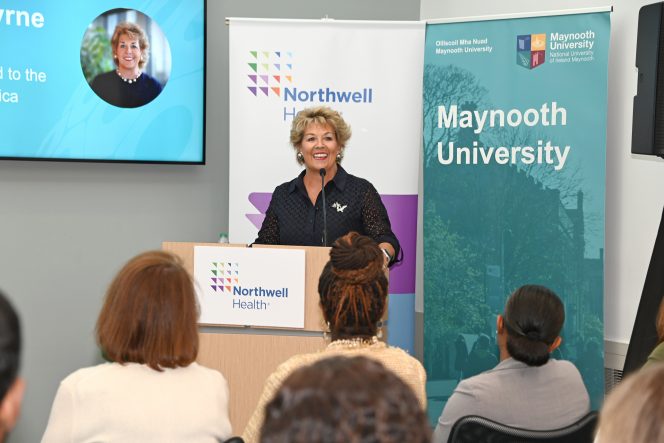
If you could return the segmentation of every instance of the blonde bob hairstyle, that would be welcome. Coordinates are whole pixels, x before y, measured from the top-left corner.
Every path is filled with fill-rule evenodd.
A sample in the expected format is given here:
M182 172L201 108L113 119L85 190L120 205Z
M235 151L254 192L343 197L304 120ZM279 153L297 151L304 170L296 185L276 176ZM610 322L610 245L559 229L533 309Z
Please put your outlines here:
M322 106L318 107L307 108L299 112L293 120L290 132L290 142L297 153L304 136L305 130L310 124L327 125L331 126L334 131L337 141L341 149L341 155L343 158L343 150L352 134L350 126L345 122L340 113L328 107ZM302 165L304 161L296 157L299 164Z
M123 22L118 24L115 28L111 41L113 56L113 61L117 67L118 66L117 53L117 49L121 35L127 35L129 38L138 40L141 51L141 57L139 61L139 68L142 69L147 63L149 59L149 43L146 35L142 28L136 24L129 22Z
M186 367L196 359L198 350L198 338L197 323L199 312L192 279L177 256L163 251L150 251L138 255L125 264L113 280L107 291L104 303L96 325L97 341L107 359L122 364L131 362L145 364L157 371L167 368Z
M632 374L611 391L607 397L600 413L597 438L595 441L599 443L620 443L624 442L639 443L664 442L664 427L662 423L664 419L664 364L660 363L640 370Z

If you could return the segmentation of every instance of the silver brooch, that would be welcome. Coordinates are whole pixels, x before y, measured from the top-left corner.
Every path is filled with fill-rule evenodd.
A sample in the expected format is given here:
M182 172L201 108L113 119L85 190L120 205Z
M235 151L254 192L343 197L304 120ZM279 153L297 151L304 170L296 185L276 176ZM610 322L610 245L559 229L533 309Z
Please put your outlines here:
M333 203L332 207L336 209L338 213L339 212L343 212L347 206L348 205L343 205L343 206L338 202L334 202L336 203Z

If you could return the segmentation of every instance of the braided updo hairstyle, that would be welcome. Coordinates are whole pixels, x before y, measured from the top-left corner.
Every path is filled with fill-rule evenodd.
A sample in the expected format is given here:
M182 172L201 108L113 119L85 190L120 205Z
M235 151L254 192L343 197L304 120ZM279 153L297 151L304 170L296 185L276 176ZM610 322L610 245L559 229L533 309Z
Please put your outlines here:
M354 337L370 337L376 334L377 324L385 312L388 283L384 268L384 256L376 243L370 238L353 231L335 240L330 252L330 260L325 266L319 279L318 290L324 318L329 323L332 340Z
M526 285L519 288L509 297L504 311L503 322L507 332L506 347L511 357L530 366L542 366L548 361L550 353L549 349L561 332L565 317L563 304L558 296L552 291L546 287L534 285Z

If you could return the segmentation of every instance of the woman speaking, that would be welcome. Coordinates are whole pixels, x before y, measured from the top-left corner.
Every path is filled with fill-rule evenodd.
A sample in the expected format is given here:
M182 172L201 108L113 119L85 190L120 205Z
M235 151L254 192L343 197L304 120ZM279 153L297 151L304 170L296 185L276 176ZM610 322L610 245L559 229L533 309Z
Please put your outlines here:
M255 243L312 246L326 246L352 230L372 238L378 244L385 256L385 264L394 264L400 251L399 243L391 228L389 217L377 191L371 183L366 180L347 173L340 164L343 158L346 145L351 135L350 128L338 112L327 107L307 108L298 113L293 121L290 133L290 142L295 150L297 162L305 167L298 177L277 187L274 191L264 220ZM325 193L321 192L324 183Z

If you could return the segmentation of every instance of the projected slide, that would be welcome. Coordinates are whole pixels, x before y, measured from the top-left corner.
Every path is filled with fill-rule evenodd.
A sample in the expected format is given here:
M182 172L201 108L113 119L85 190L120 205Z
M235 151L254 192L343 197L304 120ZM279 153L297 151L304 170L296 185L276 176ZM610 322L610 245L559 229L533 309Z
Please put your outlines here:
M205 0L172 1L168 0L100 0L71 3L42 0L29 1L5 0L0 6L0 122L0 158L69 160L203 163L204 159Z

